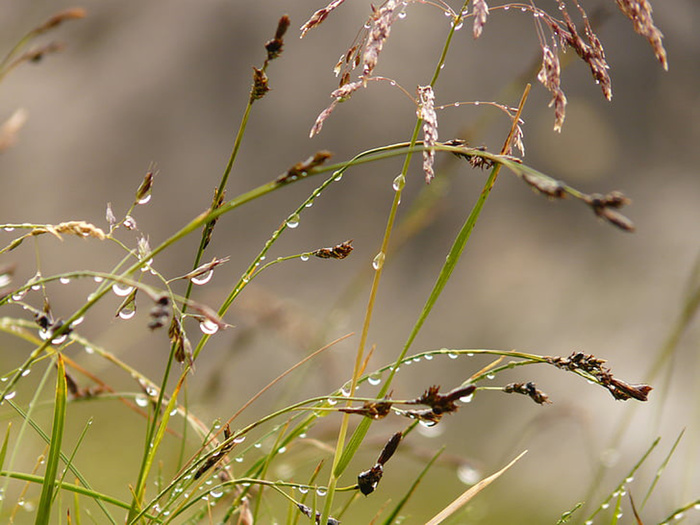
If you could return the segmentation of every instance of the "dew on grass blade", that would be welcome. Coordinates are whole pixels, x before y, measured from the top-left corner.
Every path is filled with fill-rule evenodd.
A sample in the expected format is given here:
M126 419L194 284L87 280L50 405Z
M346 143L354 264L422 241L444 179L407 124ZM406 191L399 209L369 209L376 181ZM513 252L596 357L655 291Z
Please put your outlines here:
M310 257L308 253L305 253L300 255L300 260L306 262L304 261L308 261Z
M125 284L118 283L114 283L112 287L112 291L118 296L122 297L126 297L128 295L133 291L133 287Z
M309 492L309 488L304 486L299 486L298 489L301 494L306 494Z
M69 284L71 280L67 277L60 277L59 280L60 283L63 284Z
M298 214L294 213L294 214L290 215L286 221L287 226L292 229L298 227L300 220L300 218Z
M380 373L374 373L376 374L371 374L368 378L368 383L371 385L376 386L380 384L382 380L382 374Z
M393 181L392 186L394 190L394 191L398 191L402 190L405 185L406 179L405 181L405 177L402 172L401 174L397 175Z
M467 485L473 485L477 483L481 480L481 473L475 468L468 464L463 464L458 467L457 472L458 477L461 482Z
M148 406L149 401L148 400L146 396L144 395L138 394L140 395L135 396L134 400L137 405L142 408Z
M239 436L233 439L233 443L238 444L242 443L246 440L246 436Z
M380 270L383 266L385 259L385 253L381 250L374 258L372 263L372 267L376 270Z
M316 489L316 494L320 497L322 497L326 495L327 493L327 489L320 487Z

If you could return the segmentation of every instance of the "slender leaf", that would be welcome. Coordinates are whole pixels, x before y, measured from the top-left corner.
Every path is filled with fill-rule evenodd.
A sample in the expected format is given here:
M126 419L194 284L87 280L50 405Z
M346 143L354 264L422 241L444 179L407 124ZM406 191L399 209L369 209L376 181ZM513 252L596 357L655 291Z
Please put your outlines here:
M37 512L35 525L49 524L54 491L56 487L56 476L61 453L61 449L66 413L67 387L65 372L65 367L62 356L58 353L57 362L57 380L52 431L43 485Z

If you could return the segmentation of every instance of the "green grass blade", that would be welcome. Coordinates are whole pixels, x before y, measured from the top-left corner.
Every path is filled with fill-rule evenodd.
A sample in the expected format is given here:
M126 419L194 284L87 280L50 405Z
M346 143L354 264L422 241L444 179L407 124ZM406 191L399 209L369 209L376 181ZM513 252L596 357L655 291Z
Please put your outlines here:
M444 450L444 447L437 452L425 466L413 483L407 492L401 499L389 515L383 522L383 525L389 525L393 524L403 508L415 491L423 478Z
M2 447L0 450L0 469L2 469L4 465L5 460L8 447L10 433L11 427L11 421L8 425Z
M62 356L58 353L57 362L57 380L52 431L43 485L37 512L35 525L49 524L54 492L56 488L56 476L61 453L61 444L63 435L66 413L67 386L65 372L65 367Z

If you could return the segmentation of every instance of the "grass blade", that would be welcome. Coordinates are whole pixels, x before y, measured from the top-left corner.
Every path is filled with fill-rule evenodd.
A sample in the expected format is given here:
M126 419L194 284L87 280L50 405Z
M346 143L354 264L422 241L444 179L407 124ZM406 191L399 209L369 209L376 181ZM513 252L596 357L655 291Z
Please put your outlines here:
M57 374L56 393L54 407L54 414L51 438L41 496L37 510L36 525L49 524L54 491L56 488L56 477L61 451L61 444L63 435L66 413L67 386L65 372L65 367L62 356L58 353L57 360Z
M449 505L428 522L426 525L438 525L470 501L475 496L503 474L515 464L520 459L528 452L524 451L502 469L472 486Z

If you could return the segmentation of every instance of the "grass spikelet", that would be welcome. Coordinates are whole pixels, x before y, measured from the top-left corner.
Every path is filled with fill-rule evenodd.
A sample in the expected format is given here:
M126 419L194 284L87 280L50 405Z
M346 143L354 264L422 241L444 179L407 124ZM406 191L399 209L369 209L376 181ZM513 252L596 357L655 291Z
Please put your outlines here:
M646 38L649 42L654 52L657 59L665 70L668 70L668 61L666 51L662 43L663 35L659 29L655 26L652 16L652 9L650 3L646 0L615 0L618 6L625 16L633 22L635 32Z
M418 116L423 122L424 145L430 148L434 147L438 138L438 127L437 116L434 107L434 93L431 86L419 86L417 89L419 100L419 105ZM423 167L426 183L430 183L435 175L434 170L435 152L432 148L423 151Z

